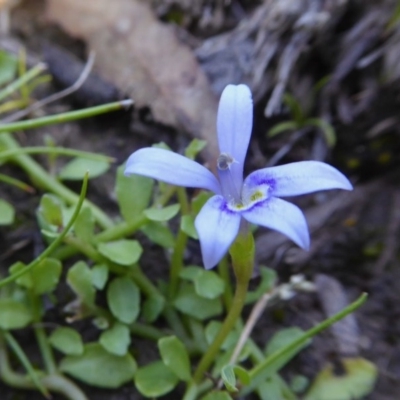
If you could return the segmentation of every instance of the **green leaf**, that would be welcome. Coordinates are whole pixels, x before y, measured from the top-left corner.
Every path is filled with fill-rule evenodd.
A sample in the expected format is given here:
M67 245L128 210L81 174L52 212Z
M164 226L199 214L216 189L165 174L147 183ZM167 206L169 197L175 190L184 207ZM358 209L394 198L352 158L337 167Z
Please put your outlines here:
M153 179L134 174L128 177L124 175L125 166L120 166L117 171L116 188L115 190L121 214L127 222L135 221L141 216L143 211L148 207L151 197L154 184Z
M181 380L185 381L189 381L191 378L190 360L188 354L184 345L176 336L170 336L162 338L158 341L158 346L161 356L163 363Z
M120 277L113 280L108 287L107 292L107 298L108 304L113 315L119 320L124 323L129 324L133 323L137 319L140 308L140 294L139 289L133 281L127 277Z
M209 393L201 398L201 400L232 400L232 398L227 392L223 391L218 391L214 390Z
M138 366L133 358L129 353L123 356L117 356L108 352L98 343L86 344L83 354L78 356L68 356L63 359L60 364L60 370L87 384L98 387L111 389L115 389L132 380Z
M207 343L210 344L214 341L222 326L222 323L218 321L210 321L207 325L205 329L205 332ZM232 330L227 336L224 341L221 347L222 350L226 350L234 346L237 342L239 338L239 334L236 330Z
M152 147L166 150L171 151L173 150L164 142L158 142L160 143L156 143L152 145Z
M154 221L150 221L142 227L141 226L141 231L154 243L159 245L165 248L173 248L175 244L175 239L170 229L164 225L160 223L152 222Z
M175 204L162 208L151 208L144 210L144 214L149 220L158 222L162 222L170 220L172 218L179 212L180 206L179 204Z
M79 261L72 266L69 270L67 274L67 282L70 287L75 293L79 299L81 303L86 305L91 308L95 306L95 289L92 284L92 274L90 269L85 262Z
M281 133L291 130L291 131L295 130L299 128L296 122L292 121L285 121L287 122L282 122L277 124L270 129L267 133L267 137L272 137L276 136Z
M193 160L194 160L197 155L200 151L204 149L207 144L206 140L201 140L197 138L193 139L185 150L185 156Z
M276 284L277 280L277 274L275 270L262 266L261 265L260 270L261 281L256 290L252 291L248 291L246 295L246 299L245 303L250 304L255 302L259 300L259 299L263 294L268 292L273 289Z
M32 289L35 294L39 295L52 292L56 287L60 279L62 268L61 262L56 259L46 258L27 273L23 275L16 280L17 284L26 288ZM26 266L21 263L17 263L10 267L10 273L13 274L24 268Z
M189 215L183 215L181 218L180 229L185 233L191 238L197 240L198 240L198 234L195 228L193 216Z
M332 365L327 366L317 375L304 400L354 400L363 398L372 392L374 386L377 378L378 370L374 364L362 358L350 358L342 360L345 374L336 375Z
M213 196L212 195L211 193L206 191L202 191L195 197L193 199L191 204L193 213L196 216L207 201L209 199Z
M129 240L124 239L120 240L104 243L98 243L98 251L104 256L108 259L118 264L126 266L130 266L136 263L139 259L141 255L143 250L141 246L138 241L134 240Z
M32 315L30 311L24 303L9 298L5 298L0 300L0 328L6 330L17 329L25 327L30 323L32 319Z
M212 299L218 298L224 291L225 285L224 281L213 271L203 270L194 280L195 289L197 294L203 298Z
M179 381L179 378L161 361L155 361L157 362L150 363L143 367L138 369L134 377L136 389L144 396L148 398L153 398L162 396L168 393L175 388Z
M196 278L200 275L201 275L205 268L193 265L188 265L190 266L187 266L181 270L179 275L181 279L190 280L188 281L194 282Z
M17 58L13 56L5 51L0 51L0 86L1 86L9 82L14 79L15 76L17 71L18 62Z
M75 330L69 327L60 327L53 331L49 338L50 344L55 348L61 352L67 355L81 355L84 350L82 339L79 333Z
M272 374L274 375L268 377L257 387L257 391L259 395L261 400L269 400L286 399L286 397L283 397L282 393L282 389L279 381L276 374Z
M99 264L101 265L96 265L91 269L91 273L92 283L94 287L100 290L104 289L106 282L107 284L108 276L108 269L107 265L103 264Z
M94 232L95 222L90 208L86 207L81 210L74 224L74 231L76 236L83 241L89 243L93 240Z
M268 343L265 350L266 355L268 356L278 351L282 348L286 347L286 346L300 338L304 333L302 329L295 327L283 329L274 334ZM306 346L311 342L309 341L303 346ZM288 359L292 358L291 355Z
M306 120L306 124L315 126L321 130L329 147L333 147L336 143L336 133L333 127L330 123L326 121L321 118L311 118Z
M299 101L292 95L286 92L283 96L283 102L287 105L290 110L292 117L297 124L300 125L303 123L305 118L303 110Z
M235 374L239 379L243 385L247 385L249 384L251 379L249 374L247 370L241 367L242 366L235 365L234 367L233 365L233 369L235 373Z
M187 315L191 316L196 319L201 320L207 319L221 314L223 309L220 299L207 299L199 296L194 290L192 285L183 283L181 286L174 301L174 305L178 310Z
M303 392L309 385L309 380L306 376L302 375L295 375L291 378L290 383L290 387L293 392L299 394Z
M15 212L14 208L11 204L6 201L2 199L0 199L0 225L9 225L13 223L14 221L15 216Z
M41 199L38 211L38 217L42 219L46 224L58 227L63 227L63 218L62 211L63 205L60 199L54 195L48 194L44 194ZM46 229L46 225L42 227Z
M144 302L142 308L142 316L146 322L150 323L155 321L159 316L164 309L165 305L165 299L161 296L155 295L147 298Z
M233 366L231 365L227 365L222 369L221 373L221 377L225 386L228 391L233 392L237 392L238 390L236 387L236 378Z
M105 173L109 169L110 165L107 161L89 159L85 158L76 157L65 165L59 172L58 177L63 180L82 180L86 172L89 172L89 178L94 178L99 176Z
M128 348L131 342L130 331L126 325L116 322L111 328L107 330L102 333L99 340L100 344L104 347L104 349L113 354L120 356L124 356L128 352Z

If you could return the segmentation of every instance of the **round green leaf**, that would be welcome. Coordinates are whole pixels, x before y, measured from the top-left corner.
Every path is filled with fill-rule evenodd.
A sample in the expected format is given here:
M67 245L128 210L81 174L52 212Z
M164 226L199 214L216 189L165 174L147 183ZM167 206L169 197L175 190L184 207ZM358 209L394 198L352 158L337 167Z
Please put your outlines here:
M42 223L42 228L47 229L49 225L59 227L63 226L63 220L62 209L63 205L60 199L56 196L49 194L44 194L41 199L38 211L38 216Z
M344 370L347 372L336 376L333 365L329 365L322 370L317 376L304 400L354 400L363 398L371 392L376 382L378 370L374 364L362 358L350 358L342 360Z
M193 290L193 286L190 284L183 284L180 288L174 301L174 306L180 311L185 314L193 317L199 320L209 319L207 318L213 317L222 313L222 305L220 299L208 299L201 297Z
M140 294L139 289L133 281L127 277L120 277L113 280L108 287L107 292L107 296L108 304L113 315L119 320L124 323L129 324L133 323L137 319L140 308Z
M69 327L59 327L50 335L49 340L52 346L61 352L67 355L81 355L84 350L82 339L79 333L75 330Z
M99 252L107 258L115 263L120 264L126 266L130 266L138 261L141 255L143 250L140 244L135 240L118 240L114 241L105 243L99 243L98 248Z
M144 214L149 220L159 222L167 221L174 217L179 211L180 207L179 203L162 208L150 208L146 210L144 210Z
M149 322L154 322L156 320L163 310L165 306L165 301L164 297L158 295L154 295L147 298L144 302L142 308L142 316L146 322L151 323Z
M227 392L223 391L213 391L209 393L201 398L201 400L231 400L232 398Z
M213 271L209 271L203 270L194 280L195 289L197 294L202 297L210 299L214 299L219 297L224 291L225 285L223 280Z
M138 369L134 378L136 387L143 396L150 398L162 396L170 392L177 384L179 380L177 376L161 361L157 361L149 364L144 367Z
M114 389L119 387L133 379L137 366L136 362L130 354L119 356L114 355L108 352L98 343L92 343L85 346L83 354L76 356L68 356L63 359L60 364L60 370L87 384L98 387Z
M191 238L197 240L198 240L198 234L195 228L194 221L194 219L192 215L183 215L181 219L180 229L185 233Z
M94 307L95 297L95 290L92 284L92 276L90 268L88 267L86 263L82 261L78 261L68 270L67 277L67 283L76 294L82 303L90 307Z
M62 265L59 260L50 258L46 258L34 267L30 272L26 274L21 276L22 280L17 280L17 283L21 285L32 289L35 294L39 295L52 292L56 287L59 281L61 275L62 269ZM18 268L14 268L12 272L17 272Z
M106 172L109 168L109 163L105 161L81 158L77 157L66 164L61 170L58 175L60 179L71 180L82 180L86 172L89 172L89 178L94 178L99 176Z
M2 199L0 199L0 225L9 225L13 223L15 215L15 211L13 206L9 203Z
M103 264L99 265L95 265L91 270L92 283L97 289L102 290L107 282L108 278L108 269L107 265Z
M115 190L121 214L127 222L133 221L142 215L143 210L148 208L154 184L154 180L150 178L134 174L128 177L124 175L125 166L120 166L117 171L116 187Z
M166 226L162 224L150 220L147 224L141 227L141 231L154 243L166 248L170 248L174 247L175 239L170 229Z
M26 326L31 322L32 316L30 311L25 304L9 298L0 299L0 328L6 330L17 329L22 328Z
M191 378L190 361L188 354L184 345L176 336L171 336L162 338L158 342L158 346L161 356L162 360L166 366L170 368L177 376L180 380L187 381Z
M120 356L126 355L131 341L129 328L127 326L117 322L113 326L113 327L105 331L101 334L99 342L104 348L104 349L113 354Z
M193 265L189 265L182 269L179 275L180 278L194 282L197 277L203 273L204 269L205 268Z

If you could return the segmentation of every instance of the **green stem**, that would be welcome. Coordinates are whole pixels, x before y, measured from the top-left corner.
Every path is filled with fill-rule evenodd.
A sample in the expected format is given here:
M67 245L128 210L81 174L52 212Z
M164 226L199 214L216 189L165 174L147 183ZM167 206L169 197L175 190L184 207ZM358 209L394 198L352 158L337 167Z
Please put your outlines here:
M207 351L202 358L194 374L193 379L196 384L201 381L205 373L215 359L225 339L235 326L240 316L244 305L253 268L254 256L254 242L251 232L240 233L236 239L230 250L233 266L237 281L235 293L230 311L225 319L219 332Z
M170 272L169 284L168 291L168 298L173 299L176 295L179 283L179 276L181 271L183 267L183 257L187 242L187 234L180 229L177 235L173 252L171 259Z
M183 267L183 258L188 238L186 233L181 229L179 229L171 259L170 274L168 293L168 296L171 300L176 295L179 283L179 276L181 271ZM186 193L184 188L177 188L177 193L179 201L181 208L181 216L189 214L190 209Z
M49 393L40 380L35 370L31 364L28 358L22 349L19 344L9 332L5 332L3 333L7 343L13 351L22 364L35 385L46 398L50 398L51 397Z
M163 317L167 320L168 324L176 335L185 342L189 341L187 332L181 320L173 307L167 304L163 312Z
M131 268L129 272L129 275L139 287L143 293L144 293L148 296L151 296L164 297L160 291L143 272L138 264L137 264Z
M142 226L149 220L143 215L136 220L132 222L122 222L112 227L107 229L100 233L95 236L93 242L96 243L105 242L119 239L133 234ZM55 255L53 256L61 260L68 258L77 253L77 249L72 246L64 246L56 251Z
M0 336L0 377L5 384L18 389L36 389L36 386L30 377L15 372L11 369L6 348ZM84 393L71 381L61 375L49 375L41 378L41 382L48 391L53 391L64 395L66 399L73 400L88 400Z
M207 350L208 346L207 341L205 335L203 324L196 320L192 318L189 318L188 321L189 328L194 341L199 350L203 353Z
M27 174L31 176L36 183L43 188L59 196L71 205L76 205L79 200L79 196L58 181L45 170L35 161L27 155L21 154L12 158ZM102 210L92 203L85 199L85 206L89 207L98 223L104 228L109 228L115 225L112 221ZM5 133L0 136L0 142L9 149L18 149L20 148L17 142L11 135Z
M129 326L131 333L137 336L156 341L168 335L162 332L158 329L152 326L137 322L136 322L134 323L133 323Z
M203 377L204 374L215 359L225 339L234 327L237 320L240 317L248 287L248 282L238 282L236 288L235 294L233 299L232 306L218 334L209 348L201 360L194 375L195 382L199 383Z
M33 293L30 293L31 306L33 311L34 319L34 331L45 366L47 373L52 374L57 374L57 369L56 364L52 350L49 343L44 329L41 322L42 307L40 303L40 298Z
M131 235L137 231L137 230L148 222L147 218L143 215L133 221L129 222L123 222L119 224L109 228L95 236L94 241L95 243L104 242L115 240Z
M184 400L195 400L201 396L205 392L210 390L213 386L213 382L210 380L206 380L199 385L195 385L195 384L191 385L185 393L183 399Z
M233 299L233 295L230 276L229 272L229 268L228 259L226 255L225 257L223 257L218 265L218 271L220 276L223 280L225 282L225 286L223 295L223 299L225 306L225 307L228 311L231 307Z
M264 375L270 373L267 369L281 358L290 353L305 343L314 336L323 330L326 329L349 314L353 312L363 304L367 299L367 294L363 293L358 299L333 316L325 320L307 331L297 339L289 344L289 345L282 348L275 352L258 364L248 372L250 379L251 385L244 388L244 393L248 393L263 379Z
M109 112L117 111L128 107L133 104L132 100L124 100L120 101L98 106L88 108L81 110L73 111L55 115L11 123L0 126L0 133L13 132L21 130L31 129L56 124L58 124L91 117Z
M44 260L47 257L60 245L69 231L71 229L77 218L83 205L87 190L88 178L88 174L85 174L79 199L74 212L70 220L66 226L57 238L33 261L25 267L21 269L17 272L0 281L0 287L7 285L9 283L14 281L29 271Z
M0 182L4 182L5 183L16 187L22 190L30 193L34 193L35 191L35 189L31 186L17 179L11 177L7 175L1 174L0 175Z
M104 259L100 253L90 244L79 239L79 238L72 236L68 236L64 238L64 243L65 243L73 247L80 252L92 260L98 263L103 263Z
M251 392L273 372L274 374L277 370L276 367L282 358L286 357L286 356L302 346L311 338L323 330L330 327L332 325L357 309L367 300L367 294L363 293L356 301L352 303L336 314L310 329L294 341L264 359L248 372L251 384L241 390L240 395L245 396Z
M181 213L182 215L186 215L190 213L190 207L186 192L184 188L180 187L179 187L176 189L179 202L181 209Z
M46 69L46 65L41 63L36 66L29 70L29 71L19 78L15 80L10 84L0 91L0 101L4 100L7 97L16 91L23 86L28 82L33 79L42 72Z
M0 152L0 161L5 159L23 154L42 154L61 155L84 158L88 159L108 162L110 163L115 161L114 158L99 154L67 148L61 147L54 147L37 146L31 147L17 148Z

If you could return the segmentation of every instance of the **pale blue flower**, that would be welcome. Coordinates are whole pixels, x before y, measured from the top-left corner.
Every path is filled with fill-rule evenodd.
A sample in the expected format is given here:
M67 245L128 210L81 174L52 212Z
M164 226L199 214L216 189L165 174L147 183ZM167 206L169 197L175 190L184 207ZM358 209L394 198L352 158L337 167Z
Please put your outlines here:
M204 166L181 155L160 148L145 148L132 153L126 164L125 174L139 174L175 185L207 189L215 193L205 204L196 218L195 225L200 241L204 265L208 269L214 267L225 254L237 236L242 218L251 223L267 227L282 233L287 236L303 249L308 249L310 240L307 225L303 214L298 207L280 198L299 195L327 189L340 189L351 190L352 186L346 177L330 165L315 161L305 161L257 170L243 180L243 168L252 129L253 109L251 93L246 85L228 85L223 91L219 105L217 121L217 127L220 155L217 161L218 179Z

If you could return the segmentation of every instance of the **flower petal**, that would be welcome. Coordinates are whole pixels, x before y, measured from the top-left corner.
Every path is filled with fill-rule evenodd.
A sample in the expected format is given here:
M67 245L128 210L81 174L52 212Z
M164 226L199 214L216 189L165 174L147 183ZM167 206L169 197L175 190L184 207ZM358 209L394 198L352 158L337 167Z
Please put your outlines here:
M249 143L252 129L253 119L253 107L252 96L249 88L245 85L228 85L224 90L221 96L219 104L217 120L217 128L220 153L226 153L233 157L235 161L231 166L231 170L235 181L239 187L241 187L243 176L243 166Z
M153 178L170 184L187 187L193 187L207 189L219 194L221 191L219 183L214 175L202 165L183 156L168 150L156 148L143 148L133 153L127 160L125 171L125 175L136 174Z
M304 249L308 250L310 242L309 234L307 224L304 216L301 210L296 206L284 200L272 197L262 202L257 204L249 210L242 212L242 216L251 223L263 226L277 231L285 235L295 242L299 246Z
M294 196L313 192L321 190L338 189L352 190L353 188L348 179L340 172L335 168L325 163L316 161L302 161L275 167L261 169L252 173L245 179L244 186L250 188L265 184L270 185L270 194L280 197L289 196Z
M228 209L226 202L222 196L217 195L212 197L208 200L200 211L195 220L195 226L199 237L204 265L206 269L213 268L222 258L226 253L236 237L238 233L241 219L240 214Z

